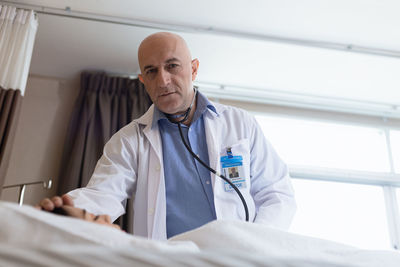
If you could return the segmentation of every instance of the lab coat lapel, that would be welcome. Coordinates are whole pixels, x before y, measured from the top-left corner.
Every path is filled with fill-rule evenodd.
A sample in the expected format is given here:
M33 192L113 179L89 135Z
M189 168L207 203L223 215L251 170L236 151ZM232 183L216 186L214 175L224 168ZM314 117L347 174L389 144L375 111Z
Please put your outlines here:
M225 110L224 106L220 105L217 103L213 103L214 107L216 108L217 114L210 110L206 113L205 120L205 125L206 139L209 157L210 167L219 172L221 171L220 164L220 151L222 139L224 138L222 135L222 128L224 125L219 118ZM222 215L221 210L224 206L217 196L222 194L223 187L222 180L214 174L211 174L214 196L214 203L217 220Z
M152 126L152 122L154 107L141 118L140 122L146 125L143 132L150 144L149 158L148 183L148 197L147 201L148 215L147 225L148 233L148 237L154 239L166 239L166 210L165 187L162 159L162 145L159 131L157 123L153 128Z
M218 121L217 115L210 111L206 113L205 120L205 126L206 140L208 152L210 167L219 172L219 151L220 145L219 141L220 135L220 129L218 126L217 119ZM213 188L215 187L215 178L216 180L215 174L211 173L211 177Z

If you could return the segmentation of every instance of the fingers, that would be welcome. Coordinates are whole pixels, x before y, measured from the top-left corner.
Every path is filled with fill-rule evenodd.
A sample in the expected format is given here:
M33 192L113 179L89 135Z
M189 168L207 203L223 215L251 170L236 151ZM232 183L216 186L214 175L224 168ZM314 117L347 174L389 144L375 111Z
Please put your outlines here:
M73 200L72 199L69 195L65 194L61 197L64 205L74 206Z
M45 210L50 211L54 210L55 207L53 202L48 198L46 198L42 200L39 205L40 205L41 208Z
M55 196L50 199L48 198L43 199L39 204L40 205L36 205L35 208L40 209L42 209L48 211L53 211L54 209L62 206L65 205L73 206L73 201L71 197L66 194L61 197L59 196Z
M63 201L61 197L57 196L55 196L51 198L51 200L53 203L54 207L61 207L63 205Z

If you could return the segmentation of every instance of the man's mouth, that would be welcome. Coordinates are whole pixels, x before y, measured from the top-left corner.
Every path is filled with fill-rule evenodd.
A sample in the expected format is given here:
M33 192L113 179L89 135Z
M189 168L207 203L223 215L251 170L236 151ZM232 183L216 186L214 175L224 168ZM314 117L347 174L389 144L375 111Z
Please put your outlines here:
M167 92L169 93L164 93L159 96L161 97L168 96L173 94L176 92Z

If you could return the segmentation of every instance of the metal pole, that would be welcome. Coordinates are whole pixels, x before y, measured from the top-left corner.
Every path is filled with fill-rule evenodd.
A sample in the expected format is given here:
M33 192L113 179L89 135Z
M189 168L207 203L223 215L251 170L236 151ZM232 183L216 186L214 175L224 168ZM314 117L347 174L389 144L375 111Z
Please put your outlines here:
M24 198L25 191L26 187L25 183L24 185L21 185L20 188L19 197L18 202L20 206L22 206Z
M48 179L47 181L43 181L24 183L11 185L5 186L1 189L13 188L15 187L19 187L20 190L19 191L18 201L19 205L22 205L24 200L24 196L26 188L28 185L41 184L42 184L45 189L51 189L52 187L52 179Z

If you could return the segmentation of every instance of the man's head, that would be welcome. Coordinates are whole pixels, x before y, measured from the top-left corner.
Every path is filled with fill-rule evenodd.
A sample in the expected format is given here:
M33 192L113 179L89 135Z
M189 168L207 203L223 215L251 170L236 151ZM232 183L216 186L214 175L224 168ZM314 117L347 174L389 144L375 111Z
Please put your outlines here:
M138 50L138 56L141 73L139 76L140 81L144 84L147 91L154 104L163 112L170 114L180 114L184 113L191 103L194 94L192 82L196 79L199 62L197 59L191 59L191 55L185 41L179 36L175 34L164 32L159 32L149 36L142 41Z
M110 216L106 215L95 215L86 211L86 210L67 205L62 206L54 209L53 212L54 213L61 215L63 215L81 219L86 221L93 222L95 223L113 227L113 228L120 229L119 225L113 224L111 222Z

